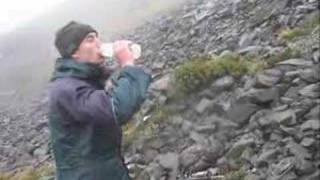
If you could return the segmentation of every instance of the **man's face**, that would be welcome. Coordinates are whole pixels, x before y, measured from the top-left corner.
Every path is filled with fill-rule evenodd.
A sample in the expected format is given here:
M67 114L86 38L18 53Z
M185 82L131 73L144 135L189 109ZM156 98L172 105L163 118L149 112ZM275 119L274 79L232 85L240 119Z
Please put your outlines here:
M100 64L103 63L104 59L101 53L100 46L101 46L101 42L96 33L94 32L92 32L88 34L81 43L77 50L72 56L75 59L80 62L84 62L96 64Z

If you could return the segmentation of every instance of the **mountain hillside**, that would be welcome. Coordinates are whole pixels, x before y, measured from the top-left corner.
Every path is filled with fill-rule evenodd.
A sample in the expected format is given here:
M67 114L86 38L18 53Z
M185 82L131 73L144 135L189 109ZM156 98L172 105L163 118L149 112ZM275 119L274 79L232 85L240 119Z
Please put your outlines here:
M130 32L116 34L109 39L127 38L140 43L143 48L142 60L151 71L154 78L145 103L129 124L123 127L124 136L123 153L132 178L138 180L306 180L315 180L320 178L320 66L320 53L319 40L320 26L319 3L314 0L227 0L223 1L213 0L191 0L171 11L153 18ZM54 179L54 175L47 120L47 99L45 94L35 100L26 113L12 114L7 111L0 112L0 138L0 170L9 174L2 177L9 179L26 177Z
M61 27L70 21L74 20L91 25L99 31L99 34L103 41L109 41L111 36L117 34L127 32L147 21L152 17L159 13L165 13L169 11L180 4L183 0L136 0L138 1L124 0L120 1L114 0L68 0L29 22L19 25L14 31L0 35L0 60L1 64L0 71L0 108L7 108L11 106L21 109L25 107L32 98L38 96L47 83L51 75L53 64L58 55L53 44L54 35L57 29Z

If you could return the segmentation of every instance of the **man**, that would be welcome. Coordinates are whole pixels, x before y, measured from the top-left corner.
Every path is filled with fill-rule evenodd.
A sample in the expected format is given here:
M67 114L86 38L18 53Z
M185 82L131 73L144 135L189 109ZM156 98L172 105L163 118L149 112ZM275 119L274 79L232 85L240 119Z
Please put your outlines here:
M53 151L56 163L57 180L126 180L130 179L127 170L120 152L122 134L120 126L126 123L139 108L145 97L146 92L151 80L150 75L145 73L142 69L135 66L134 57L129 47L130 41L117 41L114 45L115 56L121 68L119 76L115 81L115 86L111 92L104 89L104 82L111 74L104 71L103 60L100 49L101 42L99 40L97 31L90 26L73 21L60 29L56 34L55 45L62 57L56 60L55 68L52 79L52 85L50 91L50 104L49 121Z

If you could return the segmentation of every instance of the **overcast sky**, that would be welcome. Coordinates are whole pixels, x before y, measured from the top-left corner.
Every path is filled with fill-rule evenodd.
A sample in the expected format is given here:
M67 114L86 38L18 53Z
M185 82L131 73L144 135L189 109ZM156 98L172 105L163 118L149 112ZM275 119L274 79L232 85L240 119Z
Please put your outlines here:
M55 6L66 0L0 0L0 33L6 32L11 30L15 28L17 25L25 23L32 19L34 17L42 14L51 9Z

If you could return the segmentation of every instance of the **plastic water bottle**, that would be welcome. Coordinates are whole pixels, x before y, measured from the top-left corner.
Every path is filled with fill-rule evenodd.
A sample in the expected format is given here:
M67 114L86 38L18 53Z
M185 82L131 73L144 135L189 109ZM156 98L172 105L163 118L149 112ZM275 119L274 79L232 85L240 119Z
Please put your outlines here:
M108 65L112 65L115 64L115 58L114 54L113 43L103 43L101 46L101 50L102 54L105 58ZM129 44L129 48L131 52L132 52L135 59L138 59L141 55L141 46L139 44L133 43L131 44Z

